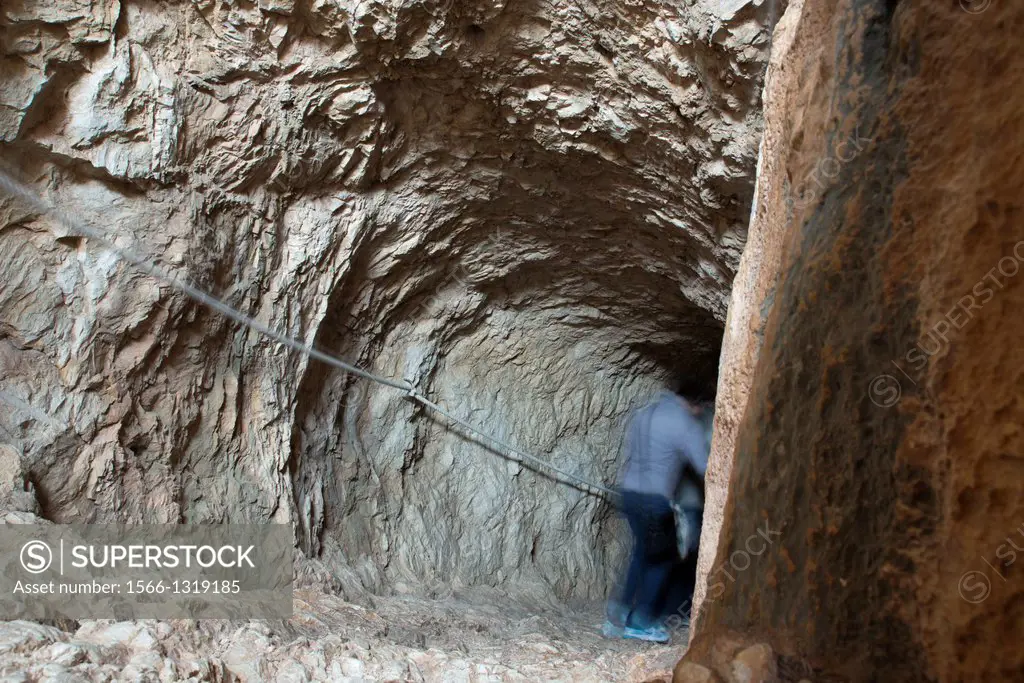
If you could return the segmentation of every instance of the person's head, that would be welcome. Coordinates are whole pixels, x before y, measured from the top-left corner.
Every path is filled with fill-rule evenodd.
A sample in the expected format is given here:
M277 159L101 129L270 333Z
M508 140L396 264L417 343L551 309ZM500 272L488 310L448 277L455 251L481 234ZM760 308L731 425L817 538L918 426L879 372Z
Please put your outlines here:
M675 394L678 401L693 415L697 417L701 417L704 411L704 405L701 403L693 400L682 394Z
M708 405L713 405L714 399L714 390L709 386L707 381L698 379L688 375L676 377L669 385L670 390L686 404L696 416L705 412Z

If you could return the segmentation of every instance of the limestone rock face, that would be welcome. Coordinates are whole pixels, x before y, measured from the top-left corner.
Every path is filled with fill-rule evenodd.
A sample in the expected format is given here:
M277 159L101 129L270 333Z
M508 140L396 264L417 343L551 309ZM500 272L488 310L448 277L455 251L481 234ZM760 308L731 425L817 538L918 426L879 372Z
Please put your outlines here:
M774 653L768 645L762 643L748 647L737 654L732 664L732 679L736 683L777 683L777 667Z
M0 622L0 676L5 681L74 681L102 683L128 681L261 683L267 681L358 683L384 681L443 683L455 681L505 681L523 683L564 680L586 683L668 681L679 647L652 645L638 649L635 642L605 639L587 623L595 615L545 613L507 601L487 607L483 596L474 596L472 602L428 600L403 596L379 597L371 608L349 604L336 597L296 591L296 615L286 622L231 622L219 620L118 621L88 621L66 631L23 621Z
M684 660L678 663L673 672L673 683L716 683L717 679L713 672L705 667Z
M703 536L705 598L695 625L690 661L704 663L725 633L737 632L773 647L782 680L1015 681L1024 665L1019 642L1024 591L1017 569L1024 509L1023 356L1019 310L1024 306L1024 240L1019 205L1024 179L1024 62L1015 36L1024 26L1024 7L1007 3L916 3L836 0L790 5L777 33L765 90L765 131L751 239L763 248L746 252L733 299L722 358L743 357L742 369L720 384L714 463L729 481L721 534Z
M688 652L687 657L679 661L673 671L672 683L718 683L722 681L729 683L778 683L779 679L776 657L771 647L764 643L760 643L743 648L741 641L730 635L722 635L708 645L695 651ZM698 653L710 668L692 661Z
M768 3L589 2L576 3L298 2L72 2L5 2L0 10L0 156L49 201L269 326L394 378L407 378L447 409L573 472L608 483L616 472L623 418L668 374L686 372L713 383L728 293L744 241L760 127L759 97L768 44ZM450 584L518 585L562 596L601 596L614 553L607 505L478 447L390 390L331 371L222 318L119 260L115 253L4 196L0 208L0 437L15 453L45 517L54 521L269 521L294 524L302 551L320 561L306 576L352 588L419 592Z

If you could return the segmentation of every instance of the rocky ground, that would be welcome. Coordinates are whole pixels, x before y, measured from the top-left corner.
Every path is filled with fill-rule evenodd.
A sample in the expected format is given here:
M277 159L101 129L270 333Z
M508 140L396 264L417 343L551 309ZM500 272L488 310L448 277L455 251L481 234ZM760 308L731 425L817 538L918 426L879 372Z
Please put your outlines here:
M603 618L600 605L561 610L513 605L497 595L454 595L438 601L407 597L374 598L369 605L356 605L316 591L297 590L294 617L287 622L167 621L90 621L67 625L67 630L26 621L0 622L0 681L325 681L667 681L685 646L687 634L679 631L668 646L604 639L598 631Z

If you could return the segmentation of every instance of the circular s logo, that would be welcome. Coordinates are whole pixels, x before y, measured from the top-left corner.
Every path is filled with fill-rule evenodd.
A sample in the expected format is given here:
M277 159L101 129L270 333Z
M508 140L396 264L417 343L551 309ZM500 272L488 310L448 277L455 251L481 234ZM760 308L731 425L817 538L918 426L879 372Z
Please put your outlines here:
M976 570L969 571L962 575L958 584L960 596L966 601L973 604L978 604L984 601L989 595L991 591L991 582L985 573Z
M959 4L962 9L969 14L979 14L987 10L992 5L992 0L960 0Z
M883 408L891 407L899 401L901 396L901 386L898 380L891 375L883 374L875 377L869 384L868 395L871 401L877 406Z
M20 560L24 569L30 573L35 574L41 573L50 567L53 558L51 549L46 543L38 540L34 540L26 543L22 548L20 554Z

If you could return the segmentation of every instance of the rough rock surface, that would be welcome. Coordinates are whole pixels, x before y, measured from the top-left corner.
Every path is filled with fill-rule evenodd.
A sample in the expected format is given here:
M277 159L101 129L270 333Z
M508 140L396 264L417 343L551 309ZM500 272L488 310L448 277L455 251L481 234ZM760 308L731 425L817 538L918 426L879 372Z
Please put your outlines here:
M367 681L417 681L429 683L567 680L598 683L611 680L644 683L668 683L674 663L685 649L689 634L684 624L673 629L670 644L658 645L602 637L604 602L533 600L511 595L507 588L446 589L429 597L360 595L358 604L316 586L293 591L293 616L286 620L57 620L46 625L28 621L0 621L0 679L3 683L145 681L207 681L225 683L276 681L330 681L356 683ZM0 524L51 524L31 513L0 510ZM309 583L309 568L320 563L305 563L299 578Z
M766 91L766 134L752 235L762 235L768 252L751 259L741 288L756 297L731 313L724 354L752 353L749 380L723 381L718 410L729 409L735 422L719 419L715 457L731 457L728 494L714 567L704 564L708 594L695 625L689 661L707 665L718 642L730 632L772 645L783 680L846 681L1006 681L1019 679L1024 660L1020 647L1024 588L1018 572L1024 502L1024 402L1024 353L1019 312L1024 304L1024 231L1021 227L1020 188L1024 186L1024 60L1016 37L1024 27L1024 7L1010 3L926 3L832 0L791 6L782 22L793 30L784 53L775 53ZM758 534L768 524L768 543Z
M685 371L713 383L728 292L744 240L760 126L759 93L767 48L766 3L590 2L465 3L262 0L258 2L10 1L0 9L0 155L55 204L274 328L396 378L406 378L453 411L573 471L607 483L615 475L623 416L669 374ZM594 598L604 594L613 553L607 505L494 455L441 426L396 393L311 363L197 305L117 259L115 254L6 198L0 198L0 436L14 450L47 518L56 521L269 521L294 524L303 552L324 562L308 572L346 590L421 592L445 585L521 585L525 591Z
M732 466L736 432L747 403L754 370L764 336L764 326L772 303L780 266L781 246L786 224L785 206L767 201L784 175L779 155L773 153L789 135L794 122L800 119L789 109L800 83L792 72L799 60L794 57L793 41L796 19L800 16L803 0L793 0L774 26L770 58L765 78L765 95L763 99L764 126L759 151L754 199L746 243L731 292L720 360L711 454L705 479L705 505L698 560L698 576L693 603L693 618L698 614L707 594L707 578L728 567L729 559L716 556Z
M777 665L775 655L770 646L762 643L747 648L738 653L732 663L732 680L736 683L777 683Z
M676 666L673 671L673 683L714 683L718 680L712 671L700 665L682 659Z
M288 622L86 621L70 632L25 621L0 622L0 679L7 681L268 681L360 683L364 681L475 682L572 680L583 683L667 681L685 643L685 633L674 646L640 646L634 642L603 640L598 634L601 612L599 605L567 612L511 603L493 594L452 597L439 601L396 597L378 598L372 606L355 605L321 593L297 591L296 615Z
M716 639L709 647L702 648L697 651L689 651L683 659L678 662L673 671L672 683L776 683L780 681L776 656L771 647L764 643L759 643L744 648L740 640L727 635ZM701 659L707 662L708 667L693 661L698 651L702 655ZM798 680L788 675L784 680L796 682Z

